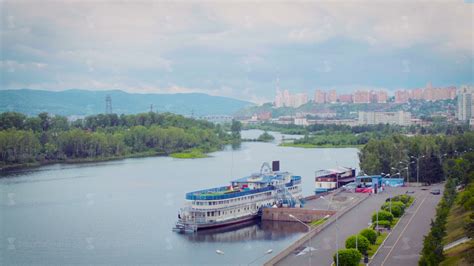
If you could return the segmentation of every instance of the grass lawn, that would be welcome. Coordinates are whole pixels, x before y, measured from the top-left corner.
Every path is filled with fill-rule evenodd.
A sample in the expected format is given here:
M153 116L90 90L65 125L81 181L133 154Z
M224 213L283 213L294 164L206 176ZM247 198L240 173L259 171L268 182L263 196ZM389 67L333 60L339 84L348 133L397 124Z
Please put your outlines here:
M324 218L316 220L315 220L310 223L309 225L313 227L317 226L325 222L328 218Z
M443 244L447 244L457 240L465 236L465 231L463 227L466 220L470 213L466 211L459 205L455 204L450 211L447 219L446 230L447 234L443 240Z
M170 154L171 157L181 159L188 159L205 158L209 156L207 155L200 150L196 149L194 149L192 150L178 153L174 153Z
M372 244L369 246L368 255L370 259L374 254L385 239L388 235L388 232L382 232L377 238L376 243L372 245Z
M471 240L471 241L464 243L446 251L445 254L446 257L444 261L443 261L438 265L443 266L456 266L473 265L474 259L474 253L472 252L474 248L474 240Z

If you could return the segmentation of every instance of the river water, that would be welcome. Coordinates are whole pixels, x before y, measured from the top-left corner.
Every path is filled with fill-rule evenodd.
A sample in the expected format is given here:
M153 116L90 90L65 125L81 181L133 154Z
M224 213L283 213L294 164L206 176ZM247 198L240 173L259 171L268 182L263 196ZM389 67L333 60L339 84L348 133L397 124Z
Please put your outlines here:
M212 153L210 158L196 159L175 159L167 157L139 158L97 163L77 164L59 164L5 174L0 179L0 265L9 264L153 264L172 265L247 264L272 249L274 253L256 260L254 265L259 265L302 235L307 228L297 223L262 222L189 234L181 234L170 231L176 221L179 208L183 205L185 192L229 184L230 180L259 171L261 164L266 161L280 160L282 169L303 177L303 194L311 195L314 187L314 170L339 166L358 167L357 149L350 148L332 149L309 149L282 147L276 145L282 138L281 134L271 132L277 138L274 143L245 142L236 151L229 147L222 151ZM243 132L243 138L257 138L261 131L252 130ZM216 253L217 249L223 251L223 256Z

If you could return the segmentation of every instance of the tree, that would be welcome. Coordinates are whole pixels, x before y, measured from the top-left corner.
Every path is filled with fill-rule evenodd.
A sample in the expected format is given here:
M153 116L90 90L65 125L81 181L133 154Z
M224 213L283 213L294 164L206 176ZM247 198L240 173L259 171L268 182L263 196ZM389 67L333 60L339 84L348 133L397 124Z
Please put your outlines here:
M335 253L333 257L334 263L338 263L339 266L358 266L362 258L362 254L356 249L355 248L351 248L349 249L341 249L336 253Z
M6 112L0 114L0 130L11 129L17 129L19 130L24 128L24 122L26 118L26 116L20 113L14 112Z
M51 123L50 118L48 114L49 113L43 112L39 114L38 115L39 119L41 120L40 124L43 131L48 131Z
M379 221L381 220L385 220L391 222L393 221L394 217L391 213L387 211L382 210L378 212L378 217L376 211L372 216L372 221L374 224L377 220L377 217Z
M231 129L232 138L235 139L239 139L241 138L241 134L240 134L242 127L242 126L241 122L236 120L232 120Z
M366 228L360 231L361 236L362 235L368 239L371 244L375 244L377 239L377 232L375 230L368 228Z
M370 241L364 236L360 234L356 235L353 235L346 239L345 246L348 249L357 247L358 251L362 254L367 254L370 244Z

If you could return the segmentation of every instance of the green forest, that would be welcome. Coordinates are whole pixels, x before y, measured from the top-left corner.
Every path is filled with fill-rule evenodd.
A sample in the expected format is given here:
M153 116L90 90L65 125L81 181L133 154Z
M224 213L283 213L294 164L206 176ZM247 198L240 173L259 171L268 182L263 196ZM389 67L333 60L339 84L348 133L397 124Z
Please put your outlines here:
M57 162L93 161L136 156L165 155L189 151L193 154L198 154L196 150L204 153L220 149L222 145L240 140L240 123L234 121L231 129L235 131L229 134L223 127L203 120L197 120L170 113L156 113L152 112L133 115L101 114L87 117L70 122L64 116L53 116L46 113L41 113L37 116L29 117L20 113L10 112L0 113L0 169Z
M446 171L446 169L458 169L455 171L460 171L464 166L462 161L454 160L462 154L474 161L474 132L465 132L465 133L453 135L424 135L408 136L397 134L389 135L381 139L372 139L360 149L359 155L360 163L360 167L363 172L370 175L383 173L388 174L395 174L399 173L405 178L408 173L411 182L416 181L418 177L420 182L429 183L433 183L443 181L445 176L456 176L456 173L451 173L452 170Z
M418 126L414 126L406 127L386 124L354 126L342 125L327 125L319 124L307 126L287 125L283 125L271 123L264 123L257 125L247 125L245 129L259 129L267 131L275 131L287 134L304 135L303 138L297 139L292 142L285 142L281 146L288 146L308 148L327 147L360 147L368 143L372 139L382 139L390 135L404 134L405 135L431 135L436 134L455 135L462 134L469 129L465 126L455 126L442 123L434 123L433 125L424 127Z

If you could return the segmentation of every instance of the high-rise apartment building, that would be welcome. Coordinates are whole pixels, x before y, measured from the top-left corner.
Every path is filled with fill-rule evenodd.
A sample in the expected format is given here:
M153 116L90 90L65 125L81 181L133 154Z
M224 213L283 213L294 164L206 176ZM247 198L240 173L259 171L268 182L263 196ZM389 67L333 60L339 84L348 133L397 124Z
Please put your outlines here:
M354 98L353 102L356 103L370 103L371 99L371 95L370 91L364 90L357 90L354 94Z
M336 90L333 89L329 91L326 95L326 102L331 103L336 103L337 101L337 94Z
M326 92L323 91L318 89L318 90L315 91L314 100L315 103L322 104L326 103Z
M457 109L456 116L458 120L467 122L468 121L472 118L474 117L474 107L473 103L474 97L474 87L472 86L467 86L465 85L460 87L459 91L457 92L458 96L457 103Z
M306 93L299 93L292 95L288 90L284 90L282 93L280 90L277 90L274 103L275 107L279 108L282 107L293 107L295 108L307 103L308 101L308 97Z
M338 95L338 101L344 103L352 103L353 101L353 95L351 94L342 94Z

